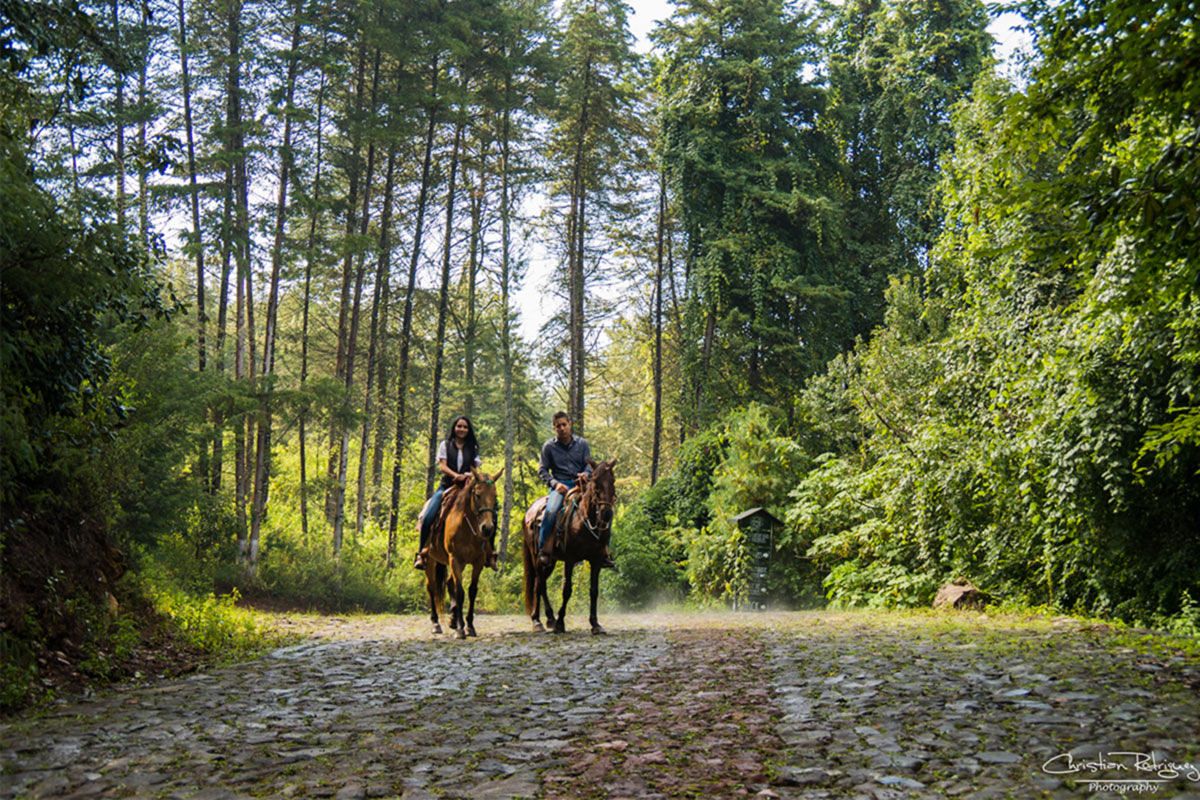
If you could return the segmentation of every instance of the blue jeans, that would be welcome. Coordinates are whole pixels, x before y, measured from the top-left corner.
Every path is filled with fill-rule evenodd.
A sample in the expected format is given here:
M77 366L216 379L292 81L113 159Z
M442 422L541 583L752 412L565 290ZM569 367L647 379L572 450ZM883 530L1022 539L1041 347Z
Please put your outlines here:
M544 548L546 542L554 527L558 515L561 510L565 496L555 489L549 494L539 534L539 549ZM569 488L574 488L575 480L559 481Z
M430 533L439 513L443 495L446 490L438 488L432 495L425 514L422 520L420 532L420 548L424 548L428 542Z

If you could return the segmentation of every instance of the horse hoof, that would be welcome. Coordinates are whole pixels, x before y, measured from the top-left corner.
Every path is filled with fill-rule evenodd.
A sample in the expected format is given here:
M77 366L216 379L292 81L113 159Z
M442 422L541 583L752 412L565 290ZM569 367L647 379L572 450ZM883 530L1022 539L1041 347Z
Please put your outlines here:
M533 621L533 632L544 632L545 630L544 626L538 621Z
M558 634L565 633L565 625L561 623L556 623L554 627L553 631Z
M591 631L593 635L607 635L607 631L603 627L598 624L592 626Z
M470 637L477 637L477 632L473 626L468 626L466 630L466 635Z
M432 628L432 634L440 634L444 632L440 624L435 623Z
M456 629L456 638L459 640L464 640L466 637L466 632L461 628Z

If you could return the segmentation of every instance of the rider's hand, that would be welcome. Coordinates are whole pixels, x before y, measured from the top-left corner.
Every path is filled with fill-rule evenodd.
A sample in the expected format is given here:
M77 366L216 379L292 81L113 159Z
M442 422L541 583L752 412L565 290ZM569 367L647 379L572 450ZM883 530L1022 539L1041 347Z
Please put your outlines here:
M577 473L577 480L579 484L586 482L588 478L588 474L584 472L579 472L581 473Z
M460 473L455 475L453 479L456 484L465 484L468 476L464 473Z
M568 492L568 488L566 484L559 482L556 487L556 491L561 494L565 496Z

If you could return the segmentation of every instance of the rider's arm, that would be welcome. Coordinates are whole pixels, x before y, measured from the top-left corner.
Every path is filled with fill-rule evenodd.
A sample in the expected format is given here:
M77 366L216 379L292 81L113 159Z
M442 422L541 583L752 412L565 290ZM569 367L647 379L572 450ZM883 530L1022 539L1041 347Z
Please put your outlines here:
M585 438L582 442L582 447L581 456L583 463L582 475L590 477L592 472L592 468L589 462L591 459L590 445Z
M550 451L551 443L547 443L543 447L541 455L538 473L541 480L552 490L557 489L559 482L553 476L551 469L551 456Z
M448 448L446 440L442 440L439 446L436 457L437 461L436 465L439 472L450 478L454 478L459 474L449 467L448 462Z

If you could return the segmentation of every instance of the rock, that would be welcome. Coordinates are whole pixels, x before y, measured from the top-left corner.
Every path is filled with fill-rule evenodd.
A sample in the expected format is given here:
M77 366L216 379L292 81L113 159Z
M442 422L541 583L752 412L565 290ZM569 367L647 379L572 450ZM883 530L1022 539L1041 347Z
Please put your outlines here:
M888 775L877 778L878 782L886 786L891 787L916 790L925 788L925 784L913 779L901 776Z
M943 585L939 590L933 602L933 608L972 609L982 609L988 601L988 596L968 581L960 578L952 582Z
M469 796L478 800L505 800L509 798L532 798L538 795L540 786L536 773L524 773L477 785L469 792Z

